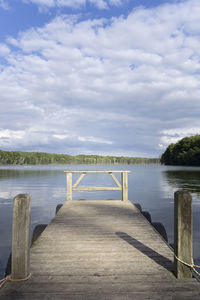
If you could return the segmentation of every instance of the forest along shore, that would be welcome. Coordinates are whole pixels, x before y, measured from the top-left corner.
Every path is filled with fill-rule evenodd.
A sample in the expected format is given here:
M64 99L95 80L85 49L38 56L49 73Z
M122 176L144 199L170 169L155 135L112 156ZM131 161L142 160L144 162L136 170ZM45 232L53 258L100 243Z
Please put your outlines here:
M159 158L148 158L134 157L114 156L110 156L88 155L80 155L74 156L66 154L42 153L44 152L33 152L11 151L6 151L0 150L0 165L22 165L26 164L30 165L37 164L138 164L142 163L149 164L161 163Z

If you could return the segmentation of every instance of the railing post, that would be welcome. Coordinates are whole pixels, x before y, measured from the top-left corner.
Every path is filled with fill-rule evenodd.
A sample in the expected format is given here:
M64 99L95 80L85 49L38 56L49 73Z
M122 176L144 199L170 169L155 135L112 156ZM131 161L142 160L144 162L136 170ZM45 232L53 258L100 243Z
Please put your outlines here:
M12 237L12 254L11 277L13 279L22 279L27 277L30 273L30 210L31 196L27 194L20 194L14 197L13 204L13 214Z
M189 192L181 190L174 193L174 252L175 256L174 257L174 270L176 278L192 278L192 273L190 267L186 265L179 261L176 257L182 261L188 264L192 264L192 210L192 198Z
M126 172L122 172L122 201L127 201L128 199L128 173Z
M72 201L72 173L67 173L67 201Z

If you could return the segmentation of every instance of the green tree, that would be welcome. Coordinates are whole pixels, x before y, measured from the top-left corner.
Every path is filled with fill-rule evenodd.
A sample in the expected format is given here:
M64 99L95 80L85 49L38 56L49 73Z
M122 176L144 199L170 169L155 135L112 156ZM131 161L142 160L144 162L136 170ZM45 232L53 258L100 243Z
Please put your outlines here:
M200 135L194 135L196 136L186 137L182 139L175 144L170 144L162 155L161 158L161 163L167 165L187 165L200 166Z

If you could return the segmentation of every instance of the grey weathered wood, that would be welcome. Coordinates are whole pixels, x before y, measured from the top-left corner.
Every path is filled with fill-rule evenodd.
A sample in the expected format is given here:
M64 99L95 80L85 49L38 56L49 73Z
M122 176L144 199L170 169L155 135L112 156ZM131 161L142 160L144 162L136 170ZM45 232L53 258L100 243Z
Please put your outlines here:
M128 199L128 172L122 172L122 199L123 201L127 201Z
M104 299L115 300L163 299L167 300L176 299L199 299L200 291L200 284L194 279L178 281L173 274L173 252L151 225L130 201L109 200L99 201L67 201L62 207L31 249L31 266L32 278L26 282L20 283L7 283L0 293L0 300L35 300L40 299L57 300L106 300Z
M174 261L174 271L177 278L192 278L192 273L190 268L182 263L183 262L178 261L176 257L177 257L184 262L188 264L192 264L192 198L189 192L182 190L175 192L174 197L174 250L175 254Z
M70 172L71 173L67 173L67 201L72 201L72 173Z
M12 260L11 275L12 279L20 279L25 278L29 275L30 271L30 205L31 199L30 195L26 194L19 194L14 198L13 203L13 216L12 239Z

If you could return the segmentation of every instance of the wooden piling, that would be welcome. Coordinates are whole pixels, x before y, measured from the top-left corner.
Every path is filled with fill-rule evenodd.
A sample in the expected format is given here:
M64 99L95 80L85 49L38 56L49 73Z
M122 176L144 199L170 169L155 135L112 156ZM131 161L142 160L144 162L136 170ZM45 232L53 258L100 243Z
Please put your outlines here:
M190 267L184 264L183 262L188 264L192 264L192 198L189 192L182 190L175 192L174 197L174 255L175 253L174 260L174 270L176 278L192 278L192 273Z
M128 201L128 172L122 172L122 200L124 201Z
M12 255L11 278L14 279L21 279L25 278L29 275L30 271L29 264L30 266L30 210L31 196L27 194L19 194L14 198L13 203L13 215L12 238Z
M67 201L72 201L72 173L67 173Z

